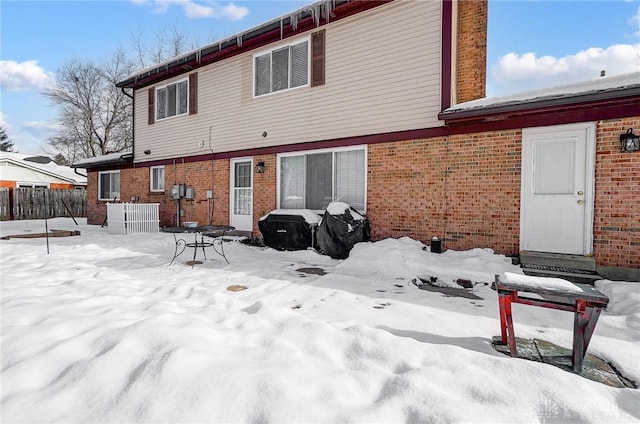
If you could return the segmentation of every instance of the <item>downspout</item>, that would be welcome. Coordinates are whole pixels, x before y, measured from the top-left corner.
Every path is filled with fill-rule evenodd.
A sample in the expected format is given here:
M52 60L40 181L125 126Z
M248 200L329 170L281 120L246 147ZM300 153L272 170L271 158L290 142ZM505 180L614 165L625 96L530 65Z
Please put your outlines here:
M88 176L83 174L79 173L77 168L74 168L74 173L78 175L83 177L88 178Z
M124 85L121 89L122 93L128 97L132 100L132 138L131 147L135 160L135 135L134 137L135 131L135 107L134 96L129 94L125 90Z

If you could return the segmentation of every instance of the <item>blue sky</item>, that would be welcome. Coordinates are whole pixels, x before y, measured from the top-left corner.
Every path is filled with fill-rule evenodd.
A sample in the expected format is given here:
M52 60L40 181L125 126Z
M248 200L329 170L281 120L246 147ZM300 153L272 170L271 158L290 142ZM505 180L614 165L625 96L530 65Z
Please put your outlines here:
M194 48L239 32L304 6L312 1L255 0L251 1L165 0L71 1L26 1L0 0L0 123L21 153L38 154L56 125L57 110L39 93L55 79L55 72L70 58L102 61L119 47L132 48L132 33L150 41L161 28L174 28L189 34L188 46ZM494 96L597 78L603 69L610 75L640 71L640 0L578 1L539 1L489 0L487 80L487 95Z

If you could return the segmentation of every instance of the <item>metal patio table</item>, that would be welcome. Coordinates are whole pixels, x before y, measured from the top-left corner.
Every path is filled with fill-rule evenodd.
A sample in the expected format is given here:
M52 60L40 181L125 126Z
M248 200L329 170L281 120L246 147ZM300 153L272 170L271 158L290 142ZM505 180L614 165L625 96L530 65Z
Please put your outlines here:
M202 249L204 260L206 260L206 252L205 248L210 247L229 264L229 262L224 251L223 238L226 233L235 230L235 227L223 225L202 225L204 226L185 227L187 226L164 227L160 229L161 232L172 233L174 237L175 245L173 257L168 265L172 265L176 258L182 254L188 248L193 248L193 259L186 263L191 265L200 264L203 262L196 261L196 257L198 249ZM193 242L185 240L187 234L194 234ZM205 240L204 236L212 240Z

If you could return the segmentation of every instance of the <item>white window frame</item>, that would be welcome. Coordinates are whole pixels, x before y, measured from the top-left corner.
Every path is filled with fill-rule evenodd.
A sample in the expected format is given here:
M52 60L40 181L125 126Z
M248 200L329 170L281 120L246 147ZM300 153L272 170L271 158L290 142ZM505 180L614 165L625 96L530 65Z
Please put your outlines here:
M164 192L165 190L165 181L164 166L153 166L151 167L150 168L150 192ZM162 178L159 180L161 187L154 187L154 178L153 178L155 170L161 170Z
M361 150L364 151L364 175L363 198L364 203L362 213L366 213L368 178L367 180L368 170L368 152L367 145L357 145L345 147L321 149L282 153L277 155L277 207L278 209L282 208L281 201L281 159L284 157L291 157L302 156L311 154L332 153ZM335 178L336 180L335 162L333 162L334 166L332 166L332 198L335 198ZM313 210L317 213L321 213L325 210Z
M189 113L189 78L183 78L164 85L156 87L155 91L154 108L155 120L157 121L169 119L184 115ZM176 87L176 113L175 115L160 117L158 112L160 104L159 99L160 91L169 89L167 88L173 85L177 86ZM179 106L178 85L186 81L186 111L179 113ZM165 105L165 115L168 110L168 102Z
M278 93L285 92L301 88L310 86L311 74L311 36L307 36L303 38L299 38L288 43L282 43L254 53L252 57L252 98L260 98ZM273 52L286 47L294 46L305 42L307 43L307 80L306 84L301 85L294 87L290 87L291 81L291 68L292 64L289 55L289 68L288 72L289 88L273 91L273 71L270 72L270 89L268 93L260 94L256 94L256 58L269 54L271 55Z
M51 184L47 183L42 183L22 182L17 182L16 185L17 188L49 188Z
M120 170L111 170L109 171L99 171L98 174L98 200L105 201L111 200L111 201L115 200L113 198L105 198L101 197L102 191L102 175L107 174L116 174L120 175ZM120 190L121 192L121 187L120 187L116 198L115 201L119 200L121 195Z

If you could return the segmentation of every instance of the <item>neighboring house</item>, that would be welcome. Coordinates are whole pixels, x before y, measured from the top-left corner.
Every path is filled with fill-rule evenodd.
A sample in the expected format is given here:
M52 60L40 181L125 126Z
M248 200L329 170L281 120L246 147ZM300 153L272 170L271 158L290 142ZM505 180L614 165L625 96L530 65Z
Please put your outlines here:
M42 156L27 155L10 152L0 152L0 187L16 188L17 187L41 187L53 189L85 189L87 185L87 178L83 175L76 173L73 168L66 166L61 166L54 163L50 158ZM77 172L85 171L81 169Z
M619 153L615 148L620 133L628 127L640 128L638 87L625 80L622 87L607 86L595 93L584 87L540 103L538 97L477 100L485 97L487 2L471 0L447 1L326 1L320 2L230 38L130 76L117 85L134 93L134 152L73 165L89 168L89 222L102 223L116 183L121 201L160 202L163 225L174 225L177 219L231 225L257 234L257 219L274 209L304 208L322 211L330 201L344 201L369 215L373 239L407 236L427 242L436 235L447 249L486 247L514 256L527 249L594 258L599 269L634 276L640 266L638 175L640 153ZM611 185L584 185L581 234L562 235L579 239L567 244L539 242L565 226L530 217L545 207L521 197L521 188L531 183L529 141L557 130L542 158L584 157L585 176ZM173 200L172 187L183 183L194 189L193 199ZM534 169L552 173L544 184L552 185L566 177L551 165ZM559 144L559 153L554 150L554 136L575 141ZM548 130L537 127L577 124Z

